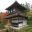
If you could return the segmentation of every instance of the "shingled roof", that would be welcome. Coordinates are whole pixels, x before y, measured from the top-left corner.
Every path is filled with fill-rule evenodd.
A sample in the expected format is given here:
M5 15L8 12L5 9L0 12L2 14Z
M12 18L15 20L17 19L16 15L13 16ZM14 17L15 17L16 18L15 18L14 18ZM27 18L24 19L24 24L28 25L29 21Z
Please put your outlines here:
M21 10L25 10L27 9L16 1L14 3L4 10L8 10L8 11L15 7Z

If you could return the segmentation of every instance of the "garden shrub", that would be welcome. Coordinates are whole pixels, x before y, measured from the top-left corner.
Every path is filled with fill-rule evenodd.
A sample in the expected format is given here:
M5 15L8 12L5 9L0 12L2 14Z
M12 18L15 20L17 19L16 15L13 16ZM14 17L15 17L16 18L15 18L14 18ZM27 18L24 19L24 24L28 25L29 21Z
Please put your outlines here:
M0 21L0 29L4 29L5 28L3 22Z
M18 31L21 32L32 32L32 27L28 27L30 26L22 28Z
M27 22L28 25L32 26L32 17L30 17Z

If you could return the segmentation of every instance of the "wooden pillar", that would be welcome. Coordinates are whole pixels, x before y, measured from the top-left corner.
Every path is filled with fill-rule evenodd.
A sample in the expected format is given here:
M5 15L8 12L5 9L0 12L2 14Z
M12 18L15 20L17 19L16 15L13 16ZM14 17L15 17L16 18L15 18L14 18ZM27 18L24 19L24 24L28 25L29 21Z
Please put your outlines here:
M10 20L8 18L8 26L10 26L10 21L9 23Z

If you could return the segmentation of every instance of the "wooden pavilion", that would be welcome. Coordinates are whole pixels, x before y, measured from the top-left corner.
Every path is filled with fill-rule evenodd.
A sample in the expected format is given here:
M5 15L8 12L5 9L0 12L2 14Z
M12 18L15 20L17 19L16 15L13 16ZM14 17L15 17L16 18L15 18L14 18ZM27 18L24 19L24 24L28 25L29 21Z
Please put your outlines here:
M7 24L8 22L12 25L11 26L15 27L19 27L27 25L27 15L26 17L24 11L27 10L24 6L20 5L16 0L14 3L4 10L8 10L9 15L4 18L9 20L8 21Z

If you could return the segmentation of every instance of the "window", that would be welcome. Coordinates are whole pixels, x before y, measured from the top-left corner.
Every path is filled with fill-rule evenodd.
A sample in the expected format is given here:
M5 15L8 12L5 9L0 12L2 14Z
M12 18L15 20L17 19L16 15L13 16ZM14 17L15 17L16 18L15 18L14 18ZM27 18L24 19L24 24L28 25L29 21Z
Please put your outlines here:
M10 11L9 12L10 14Z
M15 8L13 9L11 9L10 13L13 14L15 13Z
M13 9L11 9L10 11L12 14L13 10Z
M13 10L13 13L15 13L15 7Z
M12 10L15 11L15 8Z

